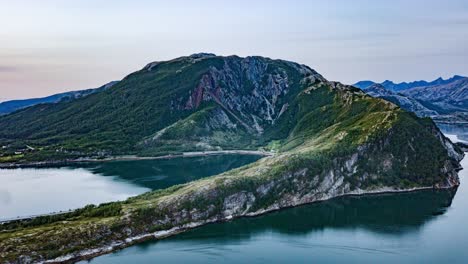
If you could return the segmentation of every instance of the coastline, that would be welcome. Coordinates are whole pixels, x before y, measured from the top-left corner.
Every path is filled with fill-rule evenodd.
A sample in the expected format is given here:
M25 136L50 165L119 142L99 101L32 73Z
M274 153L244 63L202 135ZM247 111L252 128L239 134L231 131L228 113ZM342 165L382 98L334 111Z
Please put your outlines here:
M115 241L106 246L97 248L84 250L76 253L58 257L54 259L44 261L43 263L74 263L80 261L90 260L96 257L114 252L134 245L143 242L151 240L158 240L173 236L202 226L210 224L226 222L246 217L256 217L277 211L326 201L342 197L375 196L389 194L405 193L423 191L449 189L457 189L459 185L455 185L451 186L438 188L432 186L417 187L405 189L397 189L390 187L384 187L373 190L357 190L347 193L328 197L307 202L299 203L281 207L274 207L243 215L233 217L232 215L222 218L213 218L203 221L187 223L181 226L171 228L167 230L158 231L151 233L142 234L137 236L127 238L123 241Z
M127 161L150 160L170 159L179 158L201 157L205 156L228 155L235 155L233 154L243 155L273 156L276 153L272 152L263 151L247 150L220 150L216 151L206 151L188 152L184 152L177 154L170 154L158 156L147 156L125 155L116 156L108 157L102 159L92 158L84 158L72 159L49 161L30 162L20 163L16 162L12 163L0 163L0 169L32 168L37 168L53 166L63 166L71 164L83 163L119 161Z
M98 256L110 253L133 245L144 241L161 239L181 233L190 230L194 228L213 223L228 221L244 217L254 217L266 214L271 212L293 207L329 200L335 198L347 196L382 195L390 193L396 193L413 192L434 189L432 190L445 189L456 189L459 184L457 181L449 181L446 185L438 186L424 186L412 188L395 188L390 186L365 189L357 189L350 191L333 192L323 196L310 196L304 199L294 200L281 200L269 205L268 207L260 208L253 212L249 213L244 212L236 215L231 213L218 215L197 221L185 223L179 225L175 225L170 228L161 231L142 233L129 237L124 237L117 239L111 239L97 247L84 249L68 254L51 259L43 259L40 263L72 263L84 260L88 260ZM207 153L198 153L198 155ZM457 170L455 167L453 171Z

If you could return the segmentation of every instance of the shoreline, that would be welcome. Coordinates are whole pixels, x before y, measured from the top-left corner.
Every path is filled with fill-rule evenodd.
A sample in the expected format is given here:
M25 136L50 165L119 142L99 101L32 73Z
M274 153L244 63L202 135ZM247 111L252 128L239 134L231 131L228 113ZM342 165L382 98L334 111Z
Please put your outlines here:
M89 260L99 256L111 253L134 245L145 241L162 239L208 224L225 222L245 217L254 217L281 210L329 200L341 197L367 196L414 192L421 191L452 189L456 191L459 185L459 181L449 181L446 185L438 186L434 185L400 189L390 186L368 189L369 190L357 189L352 191L336 193L331 193L325 196L311 197L307 199L292 201L285 203L278 201L265 208L249 213L243 213L235 215L230 214L218 214L211 218L205 219L176 226L165 230L153 232L143 233L133 236L117 240L110 240L102 246L84 249L76 252L64 255L51 259L44 259L40 263L73 263L84 260Z
M468 123L468 121L451 121L435 120L433 118L433 120L436 124L451 125L467 125Z
M84 163L100 162L123 161L153 160L199 157L205 156L228 155L255 155L267 157L275 155L272 152L244 150L223 150L221 151L211 151L189 152L184 152L180 154L171 154L160 156L142 157L131 155L117 156L104 159L81 159L66 161L38 163L17 164L6 167L2 166L6 164L0 164L0 169L36 168L41 168L59 166L64 166L69 164ZM72 212L76 210L76 209L68 211L56 212L24 216L19 216L16 218L0 219L0 225L9 223L10 222L26 220L44 216L48 216L64 214Z
M206 151L184 152L176 154L170 154L158 156L147 156L125 155L116 156L108 157L102 159L92 158L82 158L65 160L47 161L30 162L20 163L0 163L0 169L34 168L38 168L58 166L65 166L71 164L84 163L120 161L127 161L150 160L170 159L179 158L202 157L206 156L227 155L232 155L236 154L241 155L255 155L267 157L268 156L272 156L276 153L272 152L251 150L220 150L218 151Z
M396 189L389 187L383 187L379 189L366 191L362 190L357 190L347 193L333 196L308 202L299 203L288 206L268 208L263 210L233 217L232 215L222 218L213 218L202 221L188 223L184 225L171 228L167 230L158 231L151 233L147 233L132 237L127 238L123 241L115 241L108 245L97 248L84 250L76 253L58 257L54 259L44 261L43 263L75 263L79 261L88 261L96 257L104 255L127 248L136 244L152 240L157 241L206 225L225 222L248 217L256 217L270 213L295 207L304 206L315 203L323 202L337 198L344 197L374 196L390 194L406 193L422 191L438 190L457 189L459 185L451 185L453 186L437 188L433 186L417 187L406 189Z

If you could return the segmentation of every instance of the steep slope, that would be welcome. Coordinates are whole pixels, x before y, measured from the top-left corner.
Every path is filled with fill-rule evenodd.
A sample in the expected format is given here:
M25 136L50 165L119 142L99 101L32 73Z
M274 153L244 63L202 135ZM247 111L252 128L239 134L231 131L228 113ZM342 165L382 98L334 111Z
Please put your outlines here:
M152 63L140 71L130 75L111 89L70 102L27 109L0 119L3 140L13 140L16 126L25 126L37 119L46 124L21 135L23 142L43 144L44 148L68 147L87 151L82 140L94 140L90 149L149 154L203 149L238 148L275 150L276 154L240 168L211 177L134 197L126 201L107 204L97 207L89 206L71 213L14 222L0 226L0 258L6 262L32 262L59 257L56 261L77 259L107 252L147 239L162 237L204 224L244 216L252 216L283 208L345 195L394 191L405 191L426 188L450 188L459 185L457 171L463 153L443 136L430 119L421 119L384 100L371 97L354 87L328 81L309 67L290 62L257 57L221 57L209 54L198 54L166 62ZM78 120L86 126L81 131L81 125L74 125Z
M94 88L90 89L74 91L57 94L41 98L28 99L18 100L5 101L0 103L0 115L11 113L20 109L32 106L39 104L50 103L57 103L63 100L67 100L80 98L99 91L105 89L109 88L118 82L114 81L106 84L98 88Z
M411 97L406 96L400 93L396 93L390 90L385 89L381 84L374 84L362 90L372 97L381 98L396 104L407 111L412 112L421 117L429 117L438 115L438 112L430 109L426 107L417 100Z

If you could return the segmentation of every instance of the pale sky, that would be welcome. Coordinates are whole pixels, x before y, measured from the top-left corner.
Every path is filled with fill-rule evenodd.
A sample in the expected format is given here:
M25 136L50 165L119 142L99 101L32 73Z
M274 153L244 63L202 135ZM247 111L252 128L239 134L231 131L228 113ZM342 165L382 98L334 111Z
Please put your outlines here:
M78 1L66 0L0 0L0 100L37 97L65 91L97 87L111 80L117 80L153 61L164 60L200 52L209 52L221 55L257 55L290 60L305 64L316 70L329 80L335 80L350 84L363 79L405 81L425 79L431 80L441 76L446 78L456 74L468 76L468 1L464 0L388 0L342 0L304 1L296 0L282 1L268 0L208 1L82 0Z

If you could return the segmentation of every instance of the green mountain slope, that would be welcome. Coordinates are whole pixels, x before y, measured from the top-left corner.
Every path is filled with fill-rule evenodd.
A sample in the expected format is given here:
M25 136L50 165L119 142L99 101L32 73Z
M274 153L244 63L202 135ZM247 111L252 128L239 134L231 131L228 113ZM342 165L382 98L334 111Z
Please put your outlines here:
M5 146L3 161L23 161L60 159L87 156L104 156L124 154L155 155L191 151L229 149L246 149L287 150L299 145L307 138L316 136L324 130L343 121L350 124L362 116L374 111L391 111L393 106L366 97L358 89L329 82L309 67L290 62L259 57L240 58L236 56L222 57L206 54L196 54L168 61L152 63L141 70L131 74L110 89L68 102L38 105L0 118L0 145ZM15 157L7 154L24 149L26 145L35 147L36 151Z
M12 144L14 148L20 148L25 144L44 148L42 153L61 151L65 154L73 152L80 155L102 153L114 154L143 153L155 154L160 152L225 148L240 148L255 149L272 140L286 137L291 129L282 119L281 114L288 109L288 105L296 108L296 97L301 89L309 84L301 83L305 76L310 76L309 82L322 77L307 67L289 62L256 57L242 59L238 57L219 57L203 54L179 58L171 61L151 64L143 69L128 76L111 89L68 103L32 107L11 115L0 118L0 142L4 145ZM173 137L177 137L179 146L174 146ZM278 122L285 123L279 129Z
M0 257L11 262L17 259L42 260L67 255L58 260L77 259L103 253L147 239L157 238L208 223L227 220L242 216L252 216L286 207L323 200L343 195L393 191L405 191L423 188L448 188L458 186L457 168L463 153L442 135L430 119L421 119L384 100L370 97L354 87L328 81L308 67L290 62L256 57L241 58L199 54L164 62L150 64L142 70L130 75L110 89L72 102L29 108L14 114L0 118L0 138L4 144L29 144L43 148L18 159L51 159L52 153L81 156L95 153L152 155L199 150L234 149L257 149L274 150L276 154L240 168L218 175L159 191L151 192L120 202L94 207L88 207L69 214L44 217L3 225L0 234Z

